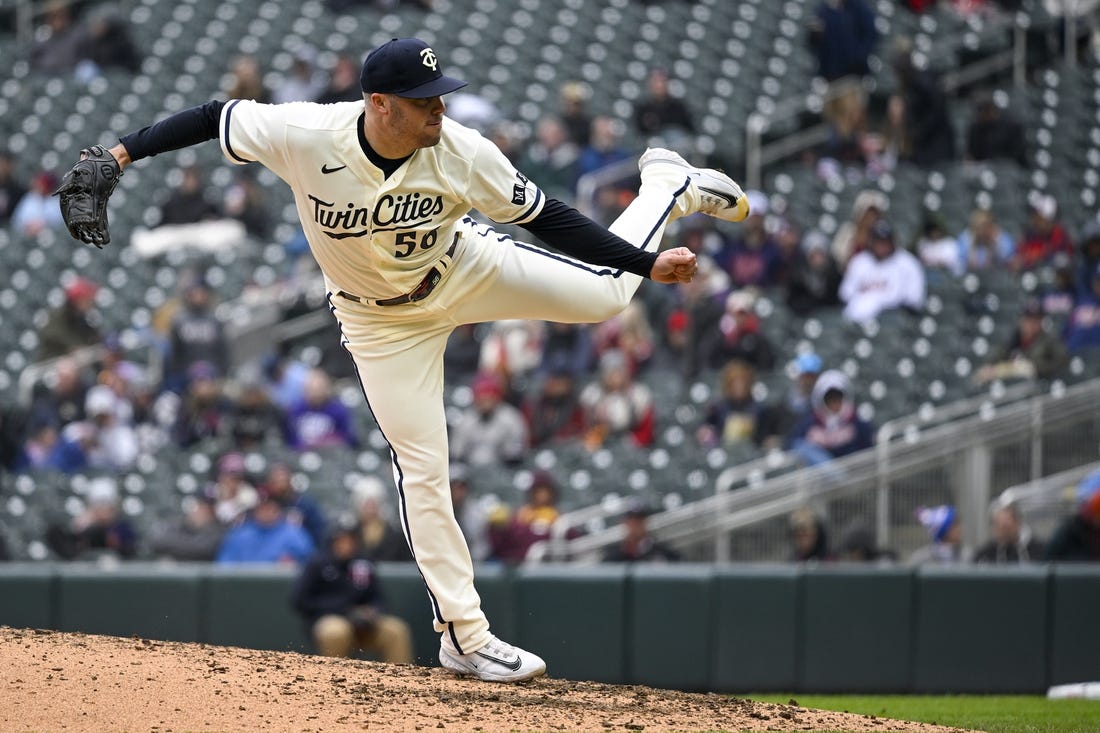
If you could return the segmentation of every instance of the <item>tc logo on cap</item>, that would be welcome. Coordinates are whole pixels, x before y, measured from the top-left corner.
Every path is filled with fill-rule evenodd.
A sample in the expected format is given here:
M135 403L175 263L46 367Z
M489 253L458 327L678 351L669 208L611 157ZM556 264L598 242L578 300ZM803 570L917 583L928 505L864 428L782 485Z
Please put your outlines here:
M392 94L410 98L428 98L449 93L466 86L466 82L444 75L437 54L421 39L394 39L373 50L365 60L360 79L362 90L366 93Z
M437 70L438 62L433 50L430 48L425 48L420 53L423 64L434 71Z

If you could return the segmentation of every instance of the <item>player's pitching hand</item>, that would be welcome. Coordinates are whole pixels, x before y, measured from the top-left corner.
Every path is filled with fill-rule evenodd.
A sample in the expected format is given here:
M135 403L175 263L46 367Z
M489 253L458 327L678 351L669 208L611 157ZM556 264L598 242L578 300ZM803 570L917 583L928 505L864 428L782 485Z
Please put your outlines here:
M677 247L660 253L651 270L651 279L657 282L669 284L691 282L698 270L696 255L689 249L685 247Z

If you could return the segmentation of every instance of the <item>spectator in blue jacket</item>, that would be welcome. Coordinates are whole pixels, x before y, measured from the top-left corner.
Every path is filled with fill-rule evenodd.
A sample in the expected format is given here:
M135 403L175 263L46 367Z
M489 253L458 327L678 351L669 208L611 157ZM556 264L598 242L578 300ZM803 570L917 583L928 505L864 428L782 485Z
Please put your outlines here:
M288 521L301 527L306 531L315 546L319 547L323 545L326 534L326 518L319 504L309 495L296 489L292 482L293 474L289 465L281 462L275 462L269 467L264 481L259 488L261 493L266 493L274 497L281 505Z
M821 374L814 386L811 396L812 411L793 429L790 446L809 465L816 465L870 447L874 440L874 429L872 425L858 416L850 382L847 376L839 370L828 370Z
M244 521L229 531L220 548L216 561L223 564L248 563L265 563L298 564L305 562L314 552L315 547L307 532L301 527L288 521L282 506L272 494L261 494L258 504Z

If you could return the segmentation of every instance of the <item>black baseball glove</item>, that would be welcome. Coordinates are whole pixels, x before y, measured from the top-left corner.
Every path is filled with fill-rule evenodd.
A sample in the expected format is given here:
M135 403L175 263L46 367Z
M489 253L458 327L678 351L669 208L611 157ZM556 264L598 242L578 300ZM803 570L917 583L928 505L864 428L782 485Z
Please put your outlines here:
M94 145L81 151L81 158L65 175L60 186L53 194L59 196L62 216L72 236L77 239L101 248L110 242L107 214L107 202L123 172L117 161L107 149L99 145Z

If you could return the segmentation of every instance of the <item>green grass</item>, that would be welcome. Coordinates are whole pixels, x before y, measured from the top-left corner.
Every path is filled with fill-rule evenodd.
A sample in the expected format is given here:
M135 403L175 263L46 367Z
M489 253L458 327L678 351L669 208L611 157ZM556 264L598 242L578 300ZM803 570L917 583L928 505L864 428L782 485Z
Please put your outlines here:
M753 699L771 702L786 703L793 698L803 707L874 715L882 717L939 724L994 733L1100 733L1100 701L1074 699L1052 700L1037 696L879 696L788 695L749 695Z

